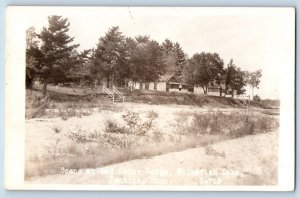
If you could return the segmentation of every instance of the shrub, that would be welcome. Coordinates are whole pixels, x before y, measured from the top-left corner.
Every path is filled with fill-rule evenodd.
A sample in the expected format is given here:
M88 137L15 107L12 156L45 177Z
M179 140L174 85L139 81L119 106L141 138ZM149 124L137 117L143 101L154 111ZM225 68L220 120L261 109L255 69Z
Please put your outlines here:
M26 112L25 116L27 119L43 117L46 113L46 109L51 105L50 100L47 96L43 96L43 95L35 91L31 90L26 90Z
M154 130L153 137L153 141L158 143L164 141L165 138L164 137L162 133L158 130Z
M128 133L127 129L125 127L121 126L118 125L117 122L116 122L112 120L107 120L105 123L105 127L104 132L107 133L119 133L121 134Z
M88 110L78 109L77 110L72 108L68 109L65 110L63 109L59 109L58 114L58 116L62 118L63 120L67 120L68 118L75 117L79 117L81 118L83 116L88 116L92 114L93 112L92 110Z
M132 133L136 133L137 129L139 128L139 124L141 121L139 116L138 113L134 112L127 112L126 114L122 115L123 120L124 120L129 128L130 132Z
M71 132L69 136L68 134L68 138L77 143L82 145L83 150L87 152L87 148L85 146L86 144L94 141L94 139L93 139L88 136L86 131L79 128L74 132Z
M272 117L261 114L256 114L250 113L246 114L234 112L223 113L219 111L211 111L208 113L194 113L193 117L192 122L189 126L182 116L179 120L177 118L176 126L174 130L175 133L179 131L182 133L188 133L192 135L197 136L205 134L224 135L228 135L233 137L237 137L259 133L262 133L278 128L279 124L277 119Z
M158 113L154 111L149 111L146 116L146 120L144 121L143 122L139 115L139 114L135 112L127 112L126 114L122 115L122 117L125 122L127 126L128 131L132 134L139 135L144 135L148 132L154 129L154 120L158 117Z

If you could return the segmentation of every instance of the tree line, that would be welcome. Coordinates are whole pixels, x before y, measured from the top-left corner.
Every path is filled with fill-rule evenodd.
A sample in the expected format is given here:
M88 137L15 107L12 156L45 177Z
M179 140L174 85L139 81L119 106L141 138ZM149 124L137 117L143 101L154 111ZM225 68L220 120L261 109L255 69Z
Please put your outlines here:
M74 38L68 35L70 24L67 18L60 16L53 15L48 17L48 27L44 27L40 33L37 33L34 27L28 28L26 32L26 87L30 88L36 78L40 79L43 83L43 94L46 94L48 83L58 83L76 81L84 75L92 82L105 80L107 85L114 84L126 84L129 80L133 82L152 82L157 81L160 76L166 74L172 74L181 81L193 86L201 86L206 94L210 85L225 85L225 92L230 88L236 90L238 94L244 94L247 83L253 88L258 88L262 74L261 69L254 72L245 71L235 65L232 58L225 68L223 59L216 53L209 53L205 52L197 53L190 57L185 53L179 43L166 39L161 44L147 36L139 35L133 38L124 36L118 27L111 27L105 34L99 38L95 48L81 51L83 52L78 51L79 44L74 44ZM95 84L91 82L91 87Z

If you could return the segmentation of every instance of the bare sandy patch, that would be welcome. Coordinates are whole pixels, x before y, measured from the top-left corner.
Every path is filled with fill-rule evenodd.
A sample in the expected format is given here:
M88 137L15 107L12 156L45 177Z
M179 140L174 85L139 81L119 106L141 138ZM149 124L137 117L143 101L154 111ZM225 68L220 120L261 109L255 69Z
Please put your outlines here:
M205 147L190 149L181 152L177 152L148 158L135 160L95 169L84 169L74 172L65 169L61 166L61 173L41 178L33 178L28 182L35 183L72 184L80 184L139 185L275 185L277 182L277 173L278 131L264 133L266 134L253 135L241 138L226 141L208 146L209 148Z

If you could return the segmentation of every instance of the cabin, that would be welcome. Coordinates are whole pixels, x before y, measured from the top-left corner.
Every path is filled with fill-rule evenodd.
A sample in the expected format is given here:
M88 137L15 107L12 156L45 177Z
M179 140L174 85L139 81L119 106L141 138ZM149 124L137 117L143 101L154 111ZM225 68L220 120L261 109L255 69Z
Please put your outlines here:
M188 93L192 92L195 94L204 94L204 91L202 87L197 85L193 86L189 86L188 84L182 82L179 78L172 74L165 74L167 75L160 76L160 78L155 82L147 82L149 83L142 82L138 82L134 83L133 88L136 89L159 91L175 92ZM236 98L237 96L237 91L232 89L231 87L226 87L225 83L220 84L222 85L216 84L209 84L208 88L207 89L207 95L214 96L219 96ZM220 90L222 91L220 96Z
M225 88L224 84L219 85L215 84L214 85L210 84L207 89L207 95L216 96L220 96L220 93L221 89L223 94L223 90L225 90L226 86Z
M146 83L144 82L139 82L134 84L134 89L138 89L151 90L158 91L177 92L187 93L190 91L189 88L188 84L181 82L181 80L177 78L172 74L165 74L167 75L160 76L160 77L157 81L153 82Z
M235 98L237 97L237 90L233 90L231 87L227 87L226 89L226 85L223 83L220 84L222 85L216 85L218 84L211 85L211 84L208 86L207 95L216 96L230 97ZM220 96L220 92L221 90L221 94Z

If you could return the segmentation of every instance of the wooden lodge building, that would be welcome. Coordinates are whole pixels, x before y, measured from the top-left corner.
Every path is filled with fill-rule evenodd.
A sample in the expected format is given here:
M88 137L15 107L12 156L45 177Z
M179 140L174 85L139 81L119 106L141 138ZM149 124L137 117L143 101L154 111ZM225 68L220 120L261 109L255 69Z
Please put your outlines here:
M151 90L158 91L177 92L188 93L189 91L192 92L192 90L189 90L189 85L180 81L180 80L173 75L163 75L155 82L143 83L145 82L138 82L134 84L134 89L138 89Z
M198 86L191 86L183 82L173 74L162 75L156 82L143 83L145 82L136 82L133 86L134 89L140 89L158 91L176 92L187 93L204 94L202 87ZM220 85L209 85L207 91L207 95L218 96L220 96L220 88L222 91L221 96L237 98L237 91L230 88L230 87L226 89L225 83Z

